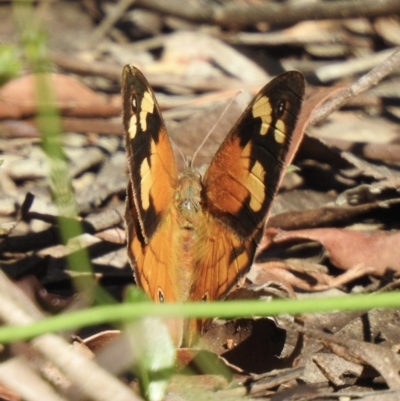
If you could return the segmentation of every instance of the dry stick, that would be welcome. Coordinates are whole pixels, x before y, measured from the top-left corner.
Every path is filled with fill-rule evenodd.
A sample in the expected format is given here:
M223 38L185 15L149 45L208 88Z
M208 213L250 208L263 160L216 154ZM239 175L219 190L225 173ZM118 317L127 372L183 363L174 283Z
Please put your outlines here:
M77 132L83 134L90 134L94 132L98 135L111 135L122 136L124 133L122 124L108 119L100 118L87 118L65 117L61 117L61 121L63 132ZM36 140L41 137L37 126L36 120L28 118L21 125L21 121L10 120L4 121L0 123L0 129L4 138L30 138L31 144L41 142Z
M164 46L164 42L168 39L169 35L167 34L159 34L156 36L145 39L138 40L134 42L128 43L130 44L126 46L129 50L129 51L133 53L138 52L148 52L157 48L160 48Z
M96 61L92 62L85 61L73 56L69 55L68 56L57 52L51 52L51 61L59 67L63 69L80 75L101 76L108 79L117 80L121 80L121 67L119 66L111 65L108 63Z
M276 25L279 24L292 24L306 20L316 20L373 17L389 15L400 12L400 2L397 0L383 0L379 1L373 0L341 0L333 2L298 2L279 4L270 3L258 6L240 6L232 5L220 10L216 16L216 22L220 22L223 26L252 25L261 22L265 22Z
M188 1L183 8L181 0L137 0L136 5L191 21L203 23L205 22L219 24L228 27L236 27L255 24L261 22L272 24L291 24L306 20L338 19L382 16L400 13L400 0L351 0L341 0L333 2L296 2L281 4L270 3L254 6L242 6L230 5L219 7L202 5L192 7Z
M16 252L27 252L33 250L51 246L59 244L59 233L57 225L60 219L65 220L65 224L68 224L69 219L58 216L33 212L29 212L27 216L30 219L35 219L47 222L53 226L39 233L29 233L25 235L17 236L8 236L0 245L0 251L6 250L11 253ZM125 205L121 204L114 208L97 214L90 215L81 221L85 233L89 233L94 235L99 232L122 224L123 220ZM15 226L12 226L8 229L11 231Z
M311 33L307 32L294 35L290 34L287 30L280 30L282 31L256 33L242 32L232 35L231 33L222 35L222 39L231 44L240 44L250 46L273 46L292 45L303 46L315 44L321 45L340 44L346 43L346 39L344 33L328 32L320 32L317 36L312 31Z
M368 71L385 61L394 51L393 48L389 48L382 51L373 53L367 56L349 60L342 62L332 63L328 65L320 67L315 70L315 76L322 82L328 82L348 76L354 75Z
M94 213L89 215L83 219L80 220L86 232L93 234L119 225L123 222L123 218L125 210L125 205L122 203L112 209L108 209L104 211L98 213ZM58 219L65 219L64 224L68 224L69 219L58 216L48 214L33 212L29 212L27 216L30 219L35 219L46 222L53 225L57 225Z
M121 123L106 119L102 118L82 118L66 117L62 117L61 121L64 132L78 132L86 134L89 134L94 132L98 135L111 135L122 136L124 133L123 128Z
M396 48L392 55L379 65L374 68L358 80L326 102L323 105L313 112L308 125L313 125L324 119L335 110L339 108L350 99L365 91L379 82L393 70L396 66L400 64L400 48Z
M89 40L89 46L93 46L99 44L101 40L114 25L121 17L125 12L136 0L122 0L117 3L116 7L106 17L96 29Z
M67 399L60 396L50 384L46 381L34 370L29 366L23 358L19 357L15 357L0 364L0 374L1 382L20 396L25 400L30 401L66 401Z
M138 401L142 400L132 392L128 387L124 385L117 379L102 369L93 361L74 349L63 339L59 336L52 334L47 334L38 337L31 341L31 346L39 353L53 364L90 399L97 401ZM0 272L0 319L9 324L30 324L44 317L42 313L33 305L25 293L17 287L6 277L4 273Z
M157 87L174 86L201 92L220 90L224 90L228 88L235 88L240 89L240 81L236 79L227 77L220 77L217 79L200 79L196 77L189 79L186 77L165 73L151 73L146 73L146 77L153 87ZM121 67L99 62L88 62L69 56L68 57L58 53L52 53L51 58L56 65L65 70L81 75L101 76L109 79L120 80L121 76Z

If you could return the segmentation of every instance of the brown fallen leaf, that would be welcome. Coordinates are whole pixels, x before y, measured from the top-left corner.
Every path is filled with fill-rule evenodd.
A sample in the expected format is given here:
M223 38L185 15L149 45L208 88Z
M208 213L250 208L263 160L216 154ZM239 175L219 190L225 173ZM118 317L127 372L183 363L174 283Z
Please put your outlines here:
M121 106L96 93L75 79L61 74L49 74L48 76L51 88L54 92L55 102L54 106L59 109L62 115L77 117L105 117L118 116L121 112ZM0 90L0 119L11 118L19 118L33 115L37 112L38 103L36 92L36 86L37 84L35 75L31 74L13 80L4 85Z
M320 269L324 266L304 261L291 260L286 261L278 260L274 260L261 263L254 263L250 271L246 277L255 285L261 286L266 285L274 276L274 281L285 288L292 288L303 291L323 291L332 288L344 285L352 281L361 276L373 273L373 268L357 268L351 269L338 277L334 277Z
M389 268L397 273L400 271L400 232L394 232L379 231L369 232L362 232L344 229L327 228L313 229L299 230L287 232L267 229L259 248L262 250L273 244L303 240L315 241L323 245L332 263L337 267L344 270L356 268L369 267L373 268L374 275L382 276Z
M266 269L264 263L253 263L250 270L246 276L246 279L251 282L253 288L252 292L259 297L263 295L257 295L261 291L256 291L254 287L262 288L267 286L271 287L280 288L282 293L286 294L286 298L297 298L292 287L297 285L294 279L293 281L291 276L287 277L288 273L286 269L282 269L283 261L274 261L275 265L268 264ZM240 299L251 298L241 295Z
M294 259L289 259L285 260L272 260L253 264L250 271L246 277L249 280L256 286L260 287L268 285L272 278L275 284L287 289L290 288L302 291L314 292L326 290L343 286L361 277L375 273L375 268L368 266L356 266L337 276L333 276L328 273L325 266L312 262Z
M297 330L302 333L321 342L337 355L347 360L357 364L367 365L371 366L382 375L390 389L400 389L400 378L398 373L400 370L400 358L394 351L378 344L355 340L348 338L344 339L311 329L306 329L298 326Z

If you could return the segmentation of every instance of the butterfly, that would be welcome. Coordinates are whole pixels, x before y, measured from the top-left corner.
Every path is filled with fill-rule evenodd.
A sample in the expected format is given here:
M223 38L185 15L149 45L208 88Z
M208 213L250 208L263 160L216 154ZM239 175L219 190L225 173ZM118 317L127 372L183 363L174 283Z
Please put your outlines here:
M128 256L133 267L136 281L155 302L211 301L223 298L244 274L249 270L273 200L285 171L294 153L288 150L293 144L297 148L301 140L301 134L294 135L294 130L302 102L305 84L301 73L294 71L283 73L260 90L221 144L203 177L195 170L189 157L186 161L186 166L182 172L178 172L167 130L153 91L143 74L131 64L123 68L122 82L123 116L129 176L127 192L126 213ZM207 323L204 319L190 319L177 324L175 339L178 345L192 346Z

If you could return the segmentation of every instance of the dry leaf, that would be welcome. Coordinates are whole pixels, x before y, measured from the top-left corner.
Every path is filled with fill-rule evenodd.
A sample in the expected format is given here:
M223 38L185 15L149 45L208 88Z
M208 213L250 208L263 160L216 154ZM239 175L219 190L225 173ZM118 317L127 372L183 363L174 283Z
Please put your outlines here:
M55 101L54 106L59 109L63 115L79 117L85 117L94 116L105 117L118 116L121 111L121 105L114 105L106 99L82 84L77 80L65 75L57 74L48 74L50 89L54 91ZM38 102L36 92L36 86L38 83L34 75L27 75L10 81L0 89L0 119L9 118L19 118L34 115L38 107Z

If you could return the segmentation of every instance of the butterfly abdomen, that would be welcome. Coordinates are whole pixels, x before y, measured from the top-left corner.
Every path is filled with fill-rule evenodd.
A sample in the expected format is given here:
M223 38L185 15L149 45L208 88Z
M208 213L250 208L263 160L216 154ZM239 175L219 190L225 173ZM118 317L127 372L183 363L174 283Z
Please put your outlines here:
M178 284L178 292L181 298L176 300L183 302L190 299L190 289L196 280L196 274L195 267L197 256L196 248L202 243L206 242L206 232L207 224L201 200L202 183L200 174L189 166L179 176L172 213L174 214L174 219L176 227L175 232L175 246L173 250L176 254L179 275Z

